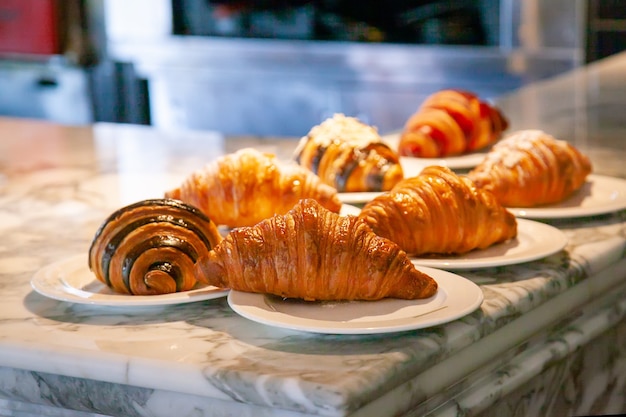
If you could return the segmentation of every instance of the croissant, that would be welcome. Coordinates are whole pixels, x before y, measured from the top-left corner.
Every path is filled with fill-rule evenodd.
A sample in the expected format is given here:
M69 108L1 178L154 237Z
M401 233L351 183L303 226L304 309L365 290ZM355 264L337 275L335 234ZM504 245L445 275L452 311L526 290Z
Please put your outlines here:
M301 139L294 153L295 160L300 164L318 175L324 183L334 187L341 192L385 191L391 189L404 175L398 154L383 142L375 128L362 123L358 119L335 113L333 117L312 128L308 134Z
M404 251L392 242L376 235L356 216L340 216L325 209L312 199L304 199L297 204L287 214L274 216L254 226L232 230L219 245L196 263L196 275L200 281L213 285L241 291L272 294L287 298L298 298L306 300L377 300L387 297L407 299L427 298L436 293L437 285L435 280L416 269Z
M231 154L226 155L208 164L202 169L193 173L177 188L165 193L165 197L179 199L199 208L217 224L231 227L250 226L275 214L284 214L301 198L315 198L326 208L334 212L339 212L342 204L337 195L337 190L323 183L315 174L293 162L280 163L273 154L263 153L251 148L245 148Z
M502 205L510 207L529 207L560 202L577 190L584 184L587 176L592 170L590 159L566 141L559 140L541 130L524 130L513 133L496 144L480 164L467 174L478 186L493 193Z
M89 248L88 266L97 279L118 293L137 295L151 295L191 290L197 283L194 273L194 265L200 255L205 254L222 240L215 224L197 209L179 201L164 199L143 200L121 208L109 216L98 229Z
M474 93L458 90L443 90L433 94L427 98L413 115L408 119L400 136L398 151L400 155L405 156L428 158L444 157L472 152L483 148L493 143L500 138L501 133L508 127L508 122L499 109L481 100Z
M477 188L469 179L456 174L446 167L438 166L427 166L419 175L403 180L390 191L379 196L365 204L359 215L372 229L376 233L395 242L406 252L413 255L434 254L461 254L476 249L482 249L492 245L515 237L517 233L517 224L514 215L501 206L491 193Z

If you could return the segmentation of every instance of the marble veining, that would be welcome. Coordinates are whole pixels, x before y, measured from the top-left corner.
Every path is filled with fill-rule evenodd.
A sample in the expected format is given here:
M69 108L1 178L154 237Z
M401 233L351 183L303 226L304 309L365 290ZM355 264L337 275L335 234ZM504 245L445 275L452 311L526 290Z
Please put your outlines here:
M33 272L52 262L87 250L96 229L112 210L143 198L157 197L189 172L219 154L247 146L288 154L296 142L265 138L225 138L211 132L158 132L144 127L126 126L64 127L0 118L0 234L0 295L0 405L16 415L28 405L54 415L55 406L75 411L75 415L87 413L132 416L186 415L190 416L411 415L475 415L496 410L529 415L536 403L524 403L530 392L542 401L577 412L598 411L602 400L612 409L623 408L624 362L623 336L626 239L626 210L597 216L543 221L564 231L569 240L565 250L540 260L511 266L457 271L480 286L486 298L478 310L453 322L420 330L374 335L325 335L268 327L240 317L231 310L224 298L186 304L140 308L113 308L66 303L43 297L29 287ZM610 341L615 347L605 361L606 370L592 375L605 390L595 391L582 383L587 369L593 368L593 355L603 351L597 340ZM570 306L575 312L554 317L536 312L554 305L555 312ZM476 345L476 360L482 364L476 370L464 356ZM520 101L530 93L520 92Z
M483 416L520 415L530 415L537 416L617 414L623 412L623 406L626 399L626 376L624 372L626 361L624 337L626 310L626 288L622 284L622 290L613 295L609 302L602 303L591 315L589 311L577 311L571 319L557 325L548 333L528 342L521 353L512 359L508 359L503 366L471 377L461 383L466 389L456 389L454 394L448 393L448 398L438 400L445 405L431 411L424 405L413 411L418 415L459 417L470 414ZM455 401L447 401L452 396Z
M166 307L148 308L137 311L75 305L46 299L31 291L28 282L34 271L57 258L86 250L93 232L113 202L106 203L111 188L94 186L96 176L85 171L67 168L47 177L44 186L36 172L28 179L35 185L30 189L24 175L19 185L25 192L12 205L3 204L5 234L16 236L2 252L3 277L12 276L15 281L2 280L2 292L8 302L1 307L3 332L0 339L6 347L5 366L30 367L23 349L31 349L56 360L38 363L34 368L39 371L206 396L307 413L333 415L355 409L437 362L443 360L615 261L608 253L625 253L624 212L605 215L594 222L570 220L566 229L570 242L566 250L539 261L514 266L472 271L462 274L482 285L486 300L478 311L450 324L428 329L391 335L357 336L316 335L272 328L240 318L230 310L224 299ZM175 373L172 379L156 377L161 373ZM106 173L105 184L114 177Z

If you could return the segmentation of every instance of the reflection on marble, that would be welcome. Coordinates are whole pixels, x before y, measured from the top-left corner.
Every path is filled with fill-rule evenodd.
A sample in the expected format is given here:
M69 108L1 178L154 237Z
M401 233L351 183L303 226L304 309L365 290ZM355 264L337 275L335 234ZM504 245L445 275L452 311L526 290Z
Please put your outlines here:
M616 409L624 379L623 323L626 317L622 285L626 279L626 210L597 216L545 221L565 232L569 243L564 250L541 260L515 265L457 272L480 285L486 299L478 310L456 321L426 329L391 334L359 335L323 335L273 328L236 316L224 298L187 304L141 308L108 308L59 302L34 293L29 283L33 273L46 264L87 250L96 229L110 212L126 202L159 195L184 175L219 154L247 145L288 154L296 142L253 138L223 138L212 133L157 132L145 127L102 125L94 129L51 126L0 118L0 170L6 179L0 182L0 289L0 406L17 415L22 411L55 415L56 407L115 416L288 416L311 415L339 416L396 415L472 415L493 410L530 415L543 399L547 409L597 413L603 400L607 410ZM600 394L584 379L591 378L606 389ZM592 361L598 353L606 360L600 367ZM602 351L604 342L609 340L616 350ZM556 392L555 381L566 381L563 390Z

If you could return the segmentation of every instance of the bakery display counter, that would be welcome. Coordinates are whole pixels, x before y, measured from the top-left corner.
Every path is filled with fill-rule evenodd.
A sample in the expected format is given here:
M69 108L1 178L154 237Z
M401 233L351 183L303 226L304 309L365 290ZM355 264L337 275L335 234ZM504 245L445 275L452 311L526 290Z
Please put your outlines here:
M287 138L227 137L217 132L169 131L142 126L105 124L77 127L1 117L0 123L0 229L5 237L0 247L0 406L4 414L83 416L326 416L587 415L626 412L624 364L626 360L626 205L618 203L625 198L624 137L626 129L619 116L624 104L626 55L617 55L563 76L529 86L497 100L514 129L538 128L573 143L590 157L594 166L592 190L609 189L606 209L567 208L558 216L517 213L519 219L540 224L566 237L565 247L542 256L510 263L505 258L446 272L466 278L467 287L449 288L450 299L469 297L477 289L482 302L455 318L390 330L379 324L352 334L332 328L313 328L297 317L286 323L266 322L254 312L247 318L234 311L225 293L181 295L159 302L117 302L102 294L85 297L91 288L76 289L75 282L84 278L87 251L98 227L116 208L146 198L160 197L194 169L219 156L247 146L289 158L297 142ZM539 229L529 234L539 242L549 240L552 234ZM34 290L31 281L36 277L49 288ZM371 315L380 314L380 307L372 307ZM325 312L328 321L333 323L333 312Z

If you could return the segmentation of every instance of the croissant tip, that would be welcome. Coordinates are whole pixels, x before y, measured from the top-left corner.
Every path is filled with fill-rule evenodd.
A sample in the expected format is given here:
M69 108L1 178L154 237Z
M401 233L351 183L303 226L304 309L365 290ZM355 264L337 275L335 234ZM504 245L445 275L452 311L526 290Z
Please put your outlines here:
M225 273L223 267L217 262L215 262L213 250L207 255L201 256L196 262L193 269L195 279L199 282L206 285L211 285L217 287L225 287L224 282L224 275Z

